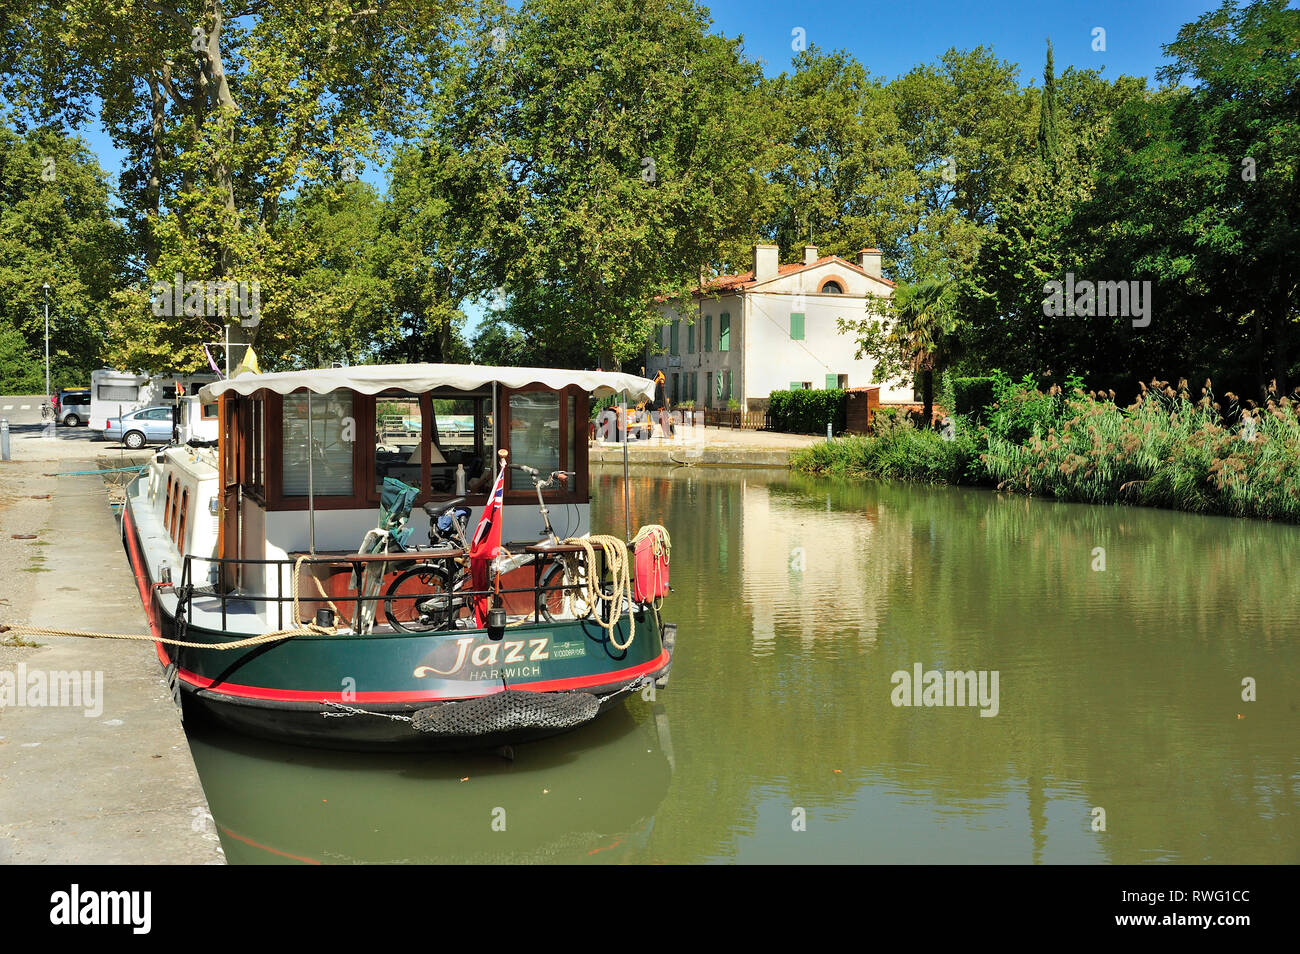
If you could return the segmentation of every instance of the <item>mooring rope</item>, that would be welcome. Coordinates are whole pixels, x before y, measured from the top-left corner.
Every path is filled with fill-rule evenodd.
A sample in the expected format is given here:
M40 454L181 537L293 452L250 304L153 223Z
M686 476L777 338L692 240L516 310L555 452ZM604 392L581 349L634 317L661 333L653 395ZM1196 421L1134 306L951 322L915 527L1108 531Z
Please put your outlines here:
M11 632L17 635L59 636L159 642L182 647L218 650L235 650L300 636L332 636L338 633L337 626L323 627L311 621L294 628L278 630L225 643L204 643L150 635L110 633L31 626L22 624L0 625L0 634ZM303 554L295 563L293 579L293 604L294 618L301 620L299 589L299 578L301 565L309 556Z

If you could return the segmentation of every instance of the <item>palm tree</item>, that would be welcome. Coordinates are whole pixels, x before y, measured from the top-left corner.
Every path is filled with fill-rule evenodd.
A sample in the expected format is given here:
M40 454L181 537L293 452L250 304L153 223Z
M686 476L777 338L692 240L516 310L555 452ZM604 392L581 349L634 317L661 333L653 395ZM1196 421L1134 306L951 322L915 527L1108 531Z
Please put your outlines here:
M894 295L891 310L892 323L886 338L903 364L920 380L923 400L923 419L928 427L932 419L934 391L934 373L948 358L953 343L950 283L936 278L925 278L914 283L900 286Z

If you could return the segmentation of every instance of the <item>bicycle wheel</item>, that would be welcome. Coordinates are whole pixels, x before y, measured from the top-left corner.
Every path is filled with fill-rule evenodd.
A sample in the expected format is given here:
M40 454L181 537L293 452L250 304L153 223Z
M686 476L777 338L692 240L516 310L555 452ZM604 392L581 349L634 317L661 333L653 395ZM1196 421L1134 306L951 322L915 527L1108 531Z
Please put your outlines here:
M537 594L537 607L541 619L550 623L563 618L584 618L593 612L586 595L586 579L587 569L585 560L576 558L571 561L559 560L550 564L543 572L540 583L541 588Z
M389 623L397 630L412 633L432 632L451 628L454 617L453 588L445 571L423 563L397 576L389 587L384 600L385 612Z

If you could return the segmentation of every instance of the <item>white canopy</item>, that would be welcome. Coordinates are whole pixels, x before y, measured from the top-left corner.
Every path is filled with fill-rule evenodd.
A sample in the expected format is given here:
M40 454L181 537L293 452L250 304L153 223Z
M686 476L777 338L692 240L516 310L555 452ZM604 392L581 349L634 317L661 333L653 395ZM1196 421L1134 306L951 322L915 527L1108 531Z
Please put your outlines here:
M629 374L609 372L445 364L401 364L397 365L375 365L244 375L205 385L199 393L203 402L211 402L227 392L246 396L263 389L283 395L305 388L319 395L345 389L371 395L391 388L418 394L441 386L469 392L496 382L513 389L538 384L554 389L575 385L597 396L627 392L630 399L654 400L655 385L651 380Z

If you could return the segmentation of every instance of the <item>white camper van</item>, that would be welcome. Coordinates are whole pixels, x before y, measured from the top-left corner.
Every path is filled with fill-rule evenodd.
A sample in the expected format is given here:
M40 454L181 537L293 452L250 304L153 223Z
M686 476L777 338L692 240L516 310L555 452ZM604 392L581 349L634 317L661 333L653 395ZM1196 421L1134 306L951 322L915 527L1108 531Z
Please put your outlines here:
M185 395L196 394L203 385L217 380L217 376L210 373L182 375L152 375L106 369L100 369L91 373L91 397L89 424L92 431L102 438L108 420L145 407L159 405L173 405L179 392Z

